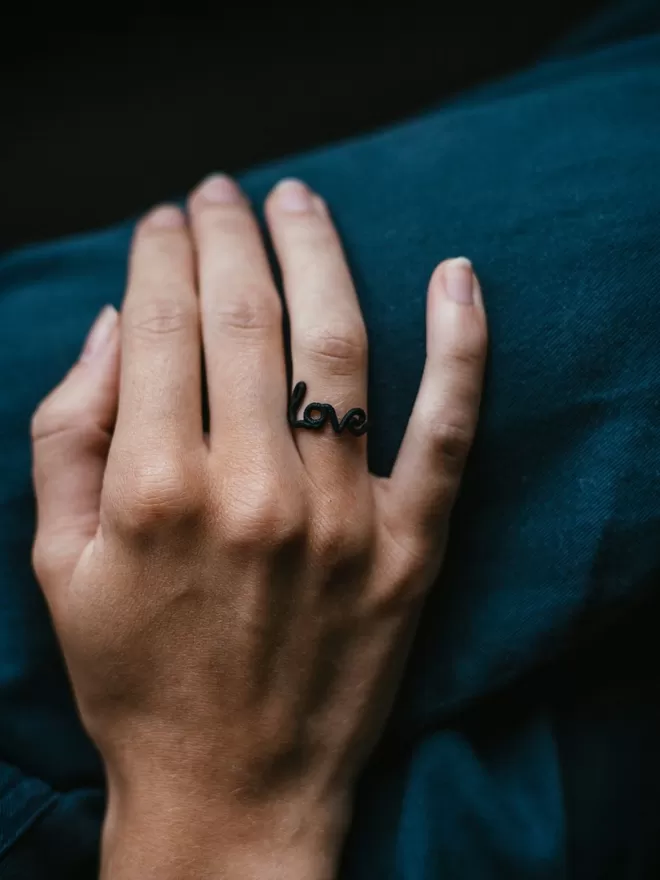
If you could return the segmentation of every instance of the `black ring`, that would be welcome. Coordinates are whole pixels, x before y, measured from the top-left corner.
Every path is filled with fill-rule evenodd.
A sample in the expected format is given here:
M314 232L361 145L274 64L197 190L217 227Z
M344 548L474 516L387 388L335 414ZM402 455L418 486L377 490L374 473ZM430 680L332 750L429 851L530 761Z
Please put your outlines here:
M305 407L302 419L297 419L297 411L305 395L307 387L305 381L300 381L294 387L291 396L288 409L288 421L291 426L312 429L321 429L329 419L335 433L339 434L346 430L356 436L360 436L368 431L369 426L366 413L362 408L357 407L349 409L339 422L334 406L326 403L312 402ZM315 412L319 414L315 416L311 414Z

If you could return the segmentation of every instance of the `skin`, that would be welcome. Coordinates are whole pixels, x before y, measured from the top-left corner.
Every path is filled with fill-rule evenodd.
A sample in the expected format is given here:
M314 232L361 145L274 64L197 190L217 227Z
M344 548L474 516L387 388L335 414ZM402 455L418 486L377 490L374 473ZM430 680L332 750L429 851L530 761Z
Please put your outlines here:
M424 596L441 569L450 515L477 421L487 340L486 319L479 286L466 259L441 263L430 280L427 315L427 358L421 386L394 469L387 480L368 473L365 436L290 428L286 419L288 396L282 333L282 308L250 206L229 178L211 178L190 197L187 215L168 205L151 212L136 228L121 318L110 308L101 315L78 363L36 410L32 428L38 523L32 559L62 647L82 721L104 757L109 795L101 853L101 880L219 880L331 880L350 819L354 782L384 728ZM355 291L326 204L301 183L289 181L278 185L266 202L266 216L282 272L292 335L293 381L306 380L310 399L331 401L340 417L352 406L367 408L367 337ZM208 376L210 434L202 433L201 356Z

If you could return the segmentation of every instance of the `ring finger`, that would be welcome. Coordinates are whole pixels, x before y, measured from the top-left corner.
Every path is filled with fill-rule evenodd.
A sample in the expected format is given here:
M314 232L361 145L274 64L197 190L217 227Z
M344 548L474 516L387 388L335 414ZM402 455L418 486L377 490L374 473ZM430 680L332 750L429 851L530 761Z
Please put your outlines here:
M267 200L266 214L271 235L281 269L290 322L294 389L299 381L306 382L306 392L297 409L297 420L302 419L305 408L311 402L327 403L334 408L334 416L327 408L325 422L319 430L296 429L296 441L306 466L319 470L335 479L338 471L354 476L356 465L363 466L366 460L366 437L351 434L350 423L359 431L360 417L355 414L339 436L335 430L352 408L367 409L367 335L358 300L338 236L324 202L299 181L285 180L276 187ZM321 419L321 412L315 410L309 414L312 419Z

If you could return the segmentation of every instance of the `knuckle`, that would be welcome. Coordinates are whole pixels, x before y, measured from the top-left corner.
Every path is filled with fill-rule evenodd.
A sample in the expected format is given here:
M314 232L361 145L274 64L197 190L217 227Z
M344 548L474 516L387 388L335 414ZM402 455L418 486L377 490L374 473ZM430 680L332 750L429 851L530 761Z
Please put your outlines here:
M418 573L428 568L431 555L427 542L420 534L412 531L399 521L388 518L383 518L382 527L384 534L384 544L387 548L387 562L385 567L389 573L389 579L392 584L407 582ZM437 545L437 536L434 537Z
M430 587L429 579L426 574L427 568L423 567L412 555L406 562L394 561L393 565L399 565L388 570L386 575L376 589L374 597L379 612L387 617L392 616L400 618L409 619L409 615L419 608L427 596Z
M472 444L473 432L471 426L455 421L451 421L441 417L437 417L434 419L430 419L428 425L432 440L441 463L452 473L458 473L462 471Z
M143 339L156 338L177 333L189 325L192 320L196 320L196 315L194 307L183 302L178 288L169 290L161 288L158 296L149 298L145 303L132 309L128 318L128 322L132 333Z
M445 356L446 366L449 370L458 370L470 375L481 371L483 366L484 352L484 347L480 346L461 344L455 344L449 348Z
M113 521L124 531L140 533L149 532L164 524L199 523L204 511L205 497L199 477L183 465L170 458L162 458L148 463L141 463L130 470L130 479L126 481L111 503Z
M61 427L64 423L60 416L57 420L53 411L52 399L46 396L39 404L32 415L30 423L30 434L33 441L39 440Z
M41 535L37 534L32 546L31 555L31 563L34 571L39 582L43 583L49 579L53 566L53 555L52 548L48 543Z
M418 606L425 598L433 583L433 578L428 576L444 552L445 538L435 533L432 540L426 540L403 530L399 523L388 524L384 522L379 570L383 573L378 579L375 597L381 609L387 613L393 612L397 614Z
M89 412L77 410L61 401L57 396L51 396L43 400L33 414L30 423L30 433L33 444L37 444L55 438L73 443L77 448L91 450L106 450L109 443L109 435L90 416Z
M364 367L367 355L367 344L366 333L360 324L343 326L339 325L324 327L320 326L311 328L307 333L302 344L307 355L331 365L334 371L340 373L352 373Z
M61 393L62 388L57 388L40 402L32 415L30 425L30 432L33 442L53 435L72 430L77 413L72 410L70 397L67 403Z
M61 583L68 570L68 561L71 557L67 552L67 546L58 535L49 531L43 533L37 532L31 551L31 564L37 580L43 590L47 593L54 584Z
M259 335L271 331L282 323L282 307L278 296L272 291L249 290L243 289L240 298L228 299L224 302L218 297L213 305L213 317L224 326L240 333Z
M274 479L253 487L246 486L236 487L224 518L226 536L230 545L239 548L254 548L255 546L280 547L303 539L306 531L306 517L305 506L300 497L287 491L280 480Z
M314 538L314 549L315 557L325 566L329 568L354 563L364 558L369 549L371 533L368 519L339 518L334 516L325 520L317 527Z

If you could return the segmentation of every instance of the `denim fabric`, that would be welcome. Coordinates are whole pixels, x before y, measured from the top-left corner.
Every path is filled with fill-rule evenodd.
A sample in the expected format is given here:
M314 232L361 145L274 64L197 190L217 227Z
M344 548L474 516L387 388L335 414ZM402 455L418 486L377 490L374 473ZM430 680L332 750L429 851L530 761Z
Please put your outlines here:
M446 567L428 602L391 723L360 784L341 877L411 880L486 878L650 878L660 876L660 700L651 672L658 620L660 557L660 245L660 36L648 35L553 60L390 130L255 170L240 180L256 205L280 176L300 175L328 199L346 244L370 337L370 465L382 475L392 466L418 386L424 359L424 304L427 279L438 260L463 253L472 258L482 282L490 324L491 351L481 424L455 515ZM75 359L87 328L104 302L121 303L132 222L106 231L22 250L0 259L0 844L0 878L93 878L104 792L101 764L77 719L51 627L28 561L34 523L28 436L30 412Z

